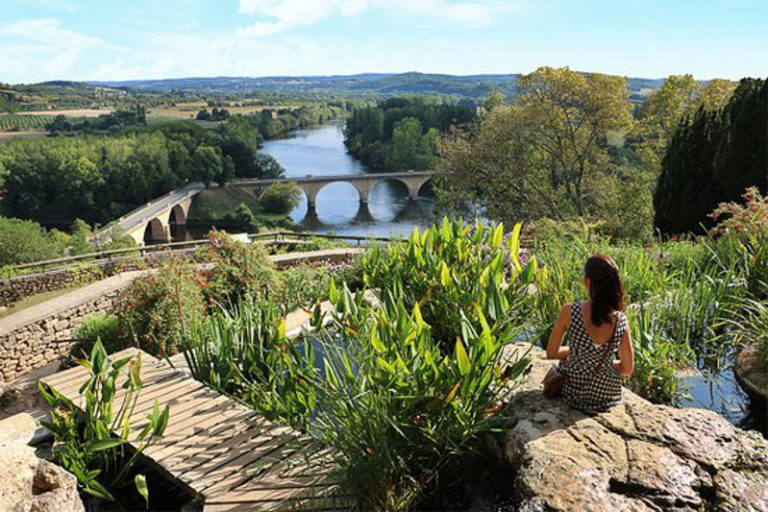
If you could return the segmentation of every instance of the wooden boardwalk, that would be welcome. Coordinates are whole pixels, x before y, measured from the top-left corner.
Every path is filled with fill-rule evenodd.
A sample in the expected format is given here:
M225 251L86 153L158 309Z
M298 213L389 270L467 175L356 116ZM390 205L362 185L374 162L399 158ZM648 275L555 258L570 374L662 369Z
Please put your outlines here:
M346 509L342 500L334 497L337 490L330 477L332 466L327 453L309 439L291 428L268 422L257 413L214 391L190 377L187 373L136 349L129 349L112 355L114 359L141 354L143 387L130 420L133 432L141 431L156 399L162 409L167 403L171 411L165 436L143 453L147 463L181 486L202 503L205 512L221 512L253 510L285 511ZM81 400L78 391L87 378L87 371L80 366L40 379L46 384L79 405ZM119 391L115 403L121 403L122 395Z

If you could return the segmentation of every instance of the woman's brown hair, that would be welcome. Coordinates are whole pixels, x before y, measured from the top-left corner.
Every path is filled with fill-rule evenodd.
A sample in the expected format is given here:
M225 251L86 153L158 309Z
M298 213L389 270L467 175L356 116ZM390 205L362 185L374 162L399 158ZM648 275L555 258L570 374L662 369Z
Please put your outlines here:
M587 260L584 270L585 275L590 281L589 295L592 302L591 320L594 325L598 326L612 321L612 314L616 311L623 311L625 306L624 292L617 264L609 256L603 255L594 255Z

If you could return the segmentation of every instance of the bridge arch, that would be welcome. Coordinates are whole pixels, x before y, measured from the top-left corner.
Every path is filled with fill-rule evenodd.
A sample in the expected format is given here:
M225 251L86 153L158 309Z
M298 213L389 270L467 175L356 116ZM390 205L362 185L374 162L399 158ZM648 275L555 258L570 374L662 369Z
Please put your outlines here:
M416 194L415 198L422 196L425 190L429 190L432 191L433 189L433 180L430 178L428 178L425 180L417 187Z
M338 179L333 181L313 182L306 182L298 184L306 196L309 207L315 207L317 198L320 193L326 186L338 183L342 183L350 185L357 191L359 199L361 203L367 203L369 190L367 184L351 180Z
M402 179L395 177L384 177L384 178L372 180L368 182L367 193L370 194L373 190L382 185L386 183L390 183L395 185L399 189L407 194L409 198L412 198L412 194L409 185Z
M169 224L174 225L185 225L187 218L187 212L184 207L181 203L174 205L170 211L168 221Z
M144 231L143 240L145 243L150 242L169 242L168 224L163 222L162 219L156 217L150 220L146 225Z

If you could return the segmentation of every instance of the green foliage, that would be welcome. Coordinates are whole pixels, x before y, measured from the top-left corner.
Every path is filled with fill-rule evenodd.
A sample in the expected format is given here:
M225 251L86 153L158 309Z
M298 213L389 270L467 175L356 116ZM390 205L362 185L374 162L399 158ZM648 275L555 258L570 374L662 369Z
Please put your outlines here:
M264 153L257 153L254 157L254 163L258 177L265 179L278 179L283 177L285 173L285 170L281 164L272 156Z
M51 136L65 135L69 136L91 134L114 134L126 128L146 125L146 114L143 106L137 106L132 110L119 110L93 118L72 118L62 115L57 115L52 121L44 126Z
M256 217L251 209L244 203L240 203L234 210L226 213L221 219L220 225L224 225L228 227L232 227L246 230L253 233L258 233L260 225L259 221Z
M275 183L269 186L260 199L261 204L267 212L275 214L287 215L300 204L303 194L300 188L293 182L288 183Z
M391 98L380 102L375 106L367 106L354 110L345 127L345 143L350 153L354 155L373 168L391 170L424 170L429 168L435 156L440 133L446 132L453 126L469 123L475 116L475 105L452 102L443 103L424 97L415 96L411 97Z
M0 266L18 263L25 263L56 258L62 255L65 246L54 236L45 232L38 223L21 219L0 217Z
M765 122L768 115L768 81L743 79L727 104L722 110L701 108L688 118L684 119L675 130L664 158L654 197L654 226L665 234L678 234L688 232L700 232L714 224L708 216L721 202L737 201L746 188L754 186L763 194L768 194L768 129Z
M78 356L90 354L94 346L99 342L102 344L106 352L110 354L121 350L125 348L129 345L129 341L125 336L121 335L118 317L112 314L101 313L85 318L82 323L77 329L75 333L75 337L78 341L73 353Z
M526 267L522 267L518 258L520 225L516 226L507 244L503 241L503 225L488 227L481 224L465 224L460 220L445 218L441 226L434 226L422 234L415 228L405 244L382 248L375 245L363 260L365 286L392 293L410 309L418 303L425 320L431 326L436 338L444 343L447 351L461 334L462 317L466 316L472 325L479 329L480 316L491 324L494 335L506 342L511 341L511 332L504 332L520 320L521 305L528 300L527 288L536 272L536 258L531 258Z
M113 360L97 340L88 359L77 362L89 371L89 378L80 390L82 398L80 407L56 391L40 383L39 389L51 411L51 421L42 423L54 436L54 459L77 478L78 486L85 492L103 500L114 501L133 486L149 508L149 502L145 476L135 473L136 464L141 454L163 436L169 420L169 408L160 410L156 400L152 412L140 419L136 410L137 401L142 388L140 355ZM129 508L135 508L137 499L123 504ZM133 443L135 449L128 450L129 441ZM125 384L118 388L118 383L124 380ZM119 438L111 432L120 432Z
M435 187L439 203L448 210L463 211L467 204L485 208L491 218L501 221L529 220L545 217L564 221L579 216L590 219L602 217L608 208L621 209L617 196L631 175L623 176L616 171L622 163L615 160L608 146L609 134L626 132L632 125L631 108L624 78L543 67L519 79L517 96L512 104L501 104L483 114L468 130L455 130L444 137L441 147L441 159L436 166Z
M53 120L53 116L45 115L30 115L8 114L0 114L0 132L12 132L36 130L40 130Z
M11 141L0 146L0 166L7 170L3 206L7 214L42 220L54 218L61 222L71 222L80 217L90 224L98 222L103 224L189 181L215 182L221 184L236 176L259 177L253 156L258 139L257 128L239 120L230 120L214 133L205 131L192 122L178 122L127 128L111 136L64 137Z
M184 339L184 354L194 377L206 383L215 389L241 400L271 419L281 419L298 426L305 426L311 412L315 406L314 394L309 385L311 371L314 367L314 356L309 345L303 347L285 337L285 324L282 318L283 309L271 300L256 300L247 295L229 309L217 308L204 320L192 324Z
M317 301L327 299L331 276L328 271L322 268L315 269L307 265L297 265L279 273L280 290L279 295L281 303L287 312L292 312L299 308L312 306Z
M236 304L239 299L249 295L257 299L264 299L275 296L279 287L279 283L265 248L258 244L245 244L235 240L225 233L214 230L209 233L209 243L200 250L202 259L211 265L211 269L205 273L206 281L204 291L210 305L214 302Z
M508 360L506 368L499 367L498 363L505 340L492 329L478 308L474 314L480 329L465 317L461 317L460 336L450 340L437 337L434 328L426 322L418 303L409 311L395 289L382 289L383 301L378 307L367 304L359 293L354 297L346 287L331 294L337 310L329 330L322 331L323 370L316 378L318 405L311 430L329 448L329 453L340 469L344 491L355 499L357 507L363 510L409 510L425 491L439 488L441 472L458 464L462 457L476 449L480 438L500 426L500 399L521 380L530 362L528 358L517 353ZM445 349L447 341L453 346L447 355Z
M155 356L174 355L178 350L178 343L189 325L203 316L205 311L200 277L192 265L173 260L165 262L154 272L136 278L128 287L121 291L115 302L114 312L118 319L118 336L127 338L140 348Z

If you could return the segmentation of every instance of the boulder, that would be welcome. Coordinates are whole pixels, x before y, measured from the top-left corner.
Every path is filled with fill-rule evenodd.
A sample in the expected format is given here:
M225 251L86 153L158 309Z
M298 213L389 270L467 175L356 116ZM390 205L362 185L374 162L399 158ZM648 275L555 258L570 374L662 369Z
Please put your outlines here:
M741 382L748 391L754 395L758 396L764 401L768 400L768 369L765 364L761 359L760 355L755 347L747 346L738 353L735 364L735 372Z
M624 390L624 403L604 413L591 417L574 410L559 400L546 400L541 393L541 380L552 363L539 348L531 351L534 361L526 383L511 396L506 430L502 445L504 456L514 470L513 491L522 511L663 511L693 512L701 510L768 511L768 446L760 433L741 430L714 412L696 408L677 408L652 404L629 391Z
M75 477L57 465L37 458L34 449L22 444L0 444L0 451L3 455L3 461L0 465L0 510L11 512L84 512L84 506L79 496Z

